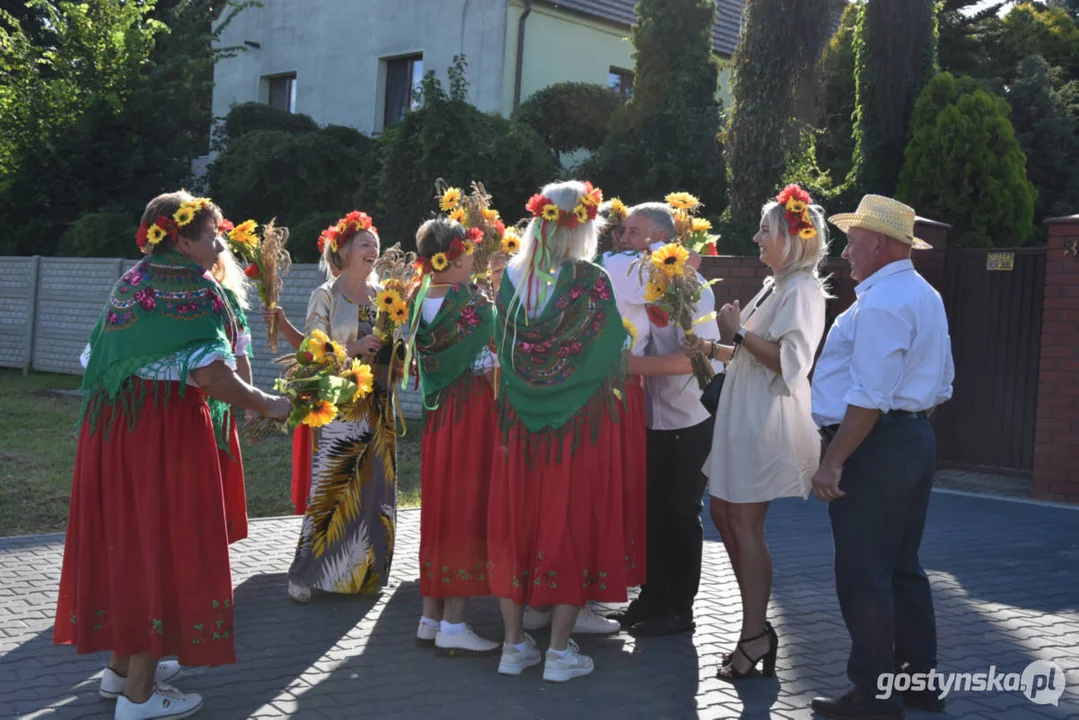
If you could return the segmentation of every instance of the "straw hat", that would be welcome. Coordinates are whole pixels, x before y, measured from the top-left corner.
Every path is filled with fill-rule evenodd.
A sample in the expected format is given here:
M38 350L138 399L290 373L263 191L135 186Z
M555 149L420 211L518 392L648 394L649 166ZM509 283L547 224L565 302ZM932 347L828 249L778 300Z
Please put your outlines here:
M915 214L914 209L893 199L877 195L865 195L861 201L855 213L836 214L828 220L845 233L852 228L862 228L883 234L920 250L932 249L931 245L914 236Z

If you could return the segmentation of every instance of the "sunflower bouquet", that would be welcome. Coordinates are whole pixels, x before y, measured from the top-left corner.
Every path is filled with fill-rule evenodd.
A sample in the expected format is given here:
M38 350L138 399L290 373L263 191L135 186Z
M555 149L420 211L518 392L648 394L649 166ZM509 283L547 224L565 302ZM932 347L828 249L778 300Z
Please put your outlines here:
M436 196L440 211L446 214L447 219L459 222L469 231L468 241L474 246L475 269L474 279L478 282L489 282L492 255L500 252L509 256L516 254L520 246L520 237L515 229L506 227L498 211L491 207L491 197L486 191L482 183L472 182L471 192L466 195L461 188L448 186L441 178L436 181Z
M666 195L665 201L674 211L675 230L678 241L688 248L703 256L718 256L716 243L719 237L708 232L712 229L711 221L696 216L703 206L696 197L686 192L677 192Z
M631 265L630 273L636 267L640 279L645 285L645 297L649 319L654 326L663 327L675 322L689 337L694 335L694 326L698 323L714 317L714 312L699 320L695 317L696 309L705 288L713 284L715 280L705 282L687 263L690 251L678 241L672 241L650 253L645 253ZM702 355L695 355L692 359L693 373L702 391L716 373Z
M254 282L263 306L268 309L275 309L283 286L282 277L291 268L291 257L285 248L289 235L288 228L277 226L272 219L263 229L261 240L257 234L258 224L253 220L247 220L236 226L226 220L222 226L232 253L247 263L244 273ZM278 352L278 329L275 316L269 323L267 330L267 347L272 352Z
M296 353L277 361L285 366L284 376L277 379L274 386L275 391L288 398L292 406L292 411L284 424L269 418L257 418L246 425L244 435L248 441L259 441L275 430L283 431L303 425L318 428L339 418L353 419L359 415L361 402L373 389L374 377L370 366L356 359L349 359L343 346L329 338L325 332L316 329L304 338Z
M407 298L411 291L416 273L416 254L411 252L405 253L397 243L384 252L375 262L374 269L382 285L382 290L377 294L375 302L377 312L374 333L385 344L391 343L395 331L408 321L409 309Z

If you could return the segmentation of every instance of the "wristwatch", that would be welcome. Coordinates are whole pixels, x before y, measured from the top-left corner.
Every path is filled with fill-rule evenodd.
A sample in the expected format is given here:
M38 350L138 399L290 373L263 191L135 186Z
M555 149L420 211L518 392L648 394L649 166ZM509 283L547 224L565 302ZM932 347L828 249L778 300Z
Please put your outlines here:
M745 336L748 332L744 326L735 333L733 337L733 341L735 345L740 345L743 341Z

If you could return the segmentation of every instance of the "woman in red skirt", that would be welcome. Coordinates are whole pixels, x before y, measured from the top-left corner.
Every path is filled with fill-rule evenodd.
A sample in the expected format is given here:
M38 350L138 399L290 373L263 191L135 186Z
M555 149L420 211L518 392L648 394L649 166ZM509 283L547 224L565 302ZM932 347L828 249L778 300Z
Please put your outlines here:
M417 232L418 268L423 278L412 299L410 322L414 339L420 389L425 410L421 450L421 487L420 590L424 605L417 633L417 644L434 646L437 655L487 655L498 651L499 644L479 637L465 622L468 598L489 595L487 579L487 507L496 423L493 382L496 363L492 352L494 317L491 299L472 282L473 246L462 224L442 218L426 221Z
M495 340L500 369L500 439L495 458L488 517L491 592L499 597L506 630L499 673L516 675L542 661L538 648L522 627L523 606L551 610L551 643L545 658L544 680L560 682L591 673L595 667L570 638L578 612L588 601L625 602L628 584L624 527L624 450L621 424L625 418L625 348L628 339L607 272L590 262L598 248L595 220L603 195L589 184L575 181L551 184L527 203L533 217L522 238L521 249L507 267L498 295Z
M74 644L79 654L112 651L100 693L117 699L116 719L186 717L201 708L202 698L158 684L179 671L176 663L158 665L158 658L173 654L184 666L217 665L234 662L232 586L228 552L230 515L235 518L235 487L227 483L227 462L239 461L230 404L283 420L289 413L288 400L263 393L238 377L236 355L242 332L234 300L212 273L225 248L219 232L222 215L214 203L182 191L158 196L147 205L136 241L147 257L117 282L92 333L82 387L83 405L54 635L57 644Z

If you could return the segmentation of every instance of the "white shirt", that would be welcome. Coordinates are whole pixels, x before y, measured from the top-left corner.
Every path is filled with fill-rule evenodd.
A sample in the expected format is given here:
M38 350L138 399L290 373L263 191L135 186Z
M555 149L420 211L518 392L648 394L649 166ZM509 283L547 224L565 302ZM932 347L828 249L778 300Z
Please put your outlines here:
M551 281L542 280L533 275L530 283L533 299L538 299L542 296L541 289L547 293L542 298L542 302L528 309L528 317L535 318L541 314L551 299L561 268L555 268L551 274ZM506 269L505 273L510 279L515 290L520 294L521 304L524 308L524 301L528 296L529 287L521 287L522 275L525 268L511 264Z
M484 346L472 363L472 369L473 373L482 375L492 369L497 365L497 359L488 346ZM444 297L438 297L434 298L429 297L425 298L421 307L422 317L426 323L431 323L436 317L444 301Z
M886 412L896 410L913 412L926 411L951 398L954 369L946 312L939 293L915 271L911 260L902 260L885 266L857 286L855 303L836 319L817 362L812 385L813 419L820 428L841 423L849 405Z
M236 371L235 359L227 358L218 351L209 351L204 348L180 350L170 356L141 367L135 372L135 376L143 379L168 382L180 380L180 369L186 365L189 371L185 379L186 384L194 387L198 386L191 376L191 371L208 366L220 360L225 361L226 365ZM251 335L245 331L238 335L235 345L234 358L245 357L251 341ZM88 367L91 355L90 345L87 343L80 357L80 363L84 370Z
M648 428L658 430L676 430L698 425L709 418L709 414L700 401L702 391L693 374L645 377L645 395L646 424ZM682 353L681 343L685 335L684 331L672 322L665 327L660 328L650 324L650 337L645 355L654 356ZM719 342L720 336L717 322L713 318L696 324L693 332L702 339ZM697 320L714 311L715 307L714 295L710 288L704 288L694 316ZM717 374L724 371L723 364L712 360L711 365Z
M637 338L631 350L632 354L639 357L644 355L651 333L651 327L647 312L647 304L645 300L646 287L633 263L645 254L632 251L604 253L596 262L608 271L614 292L617 307L623 319L632 324L636 332Z

